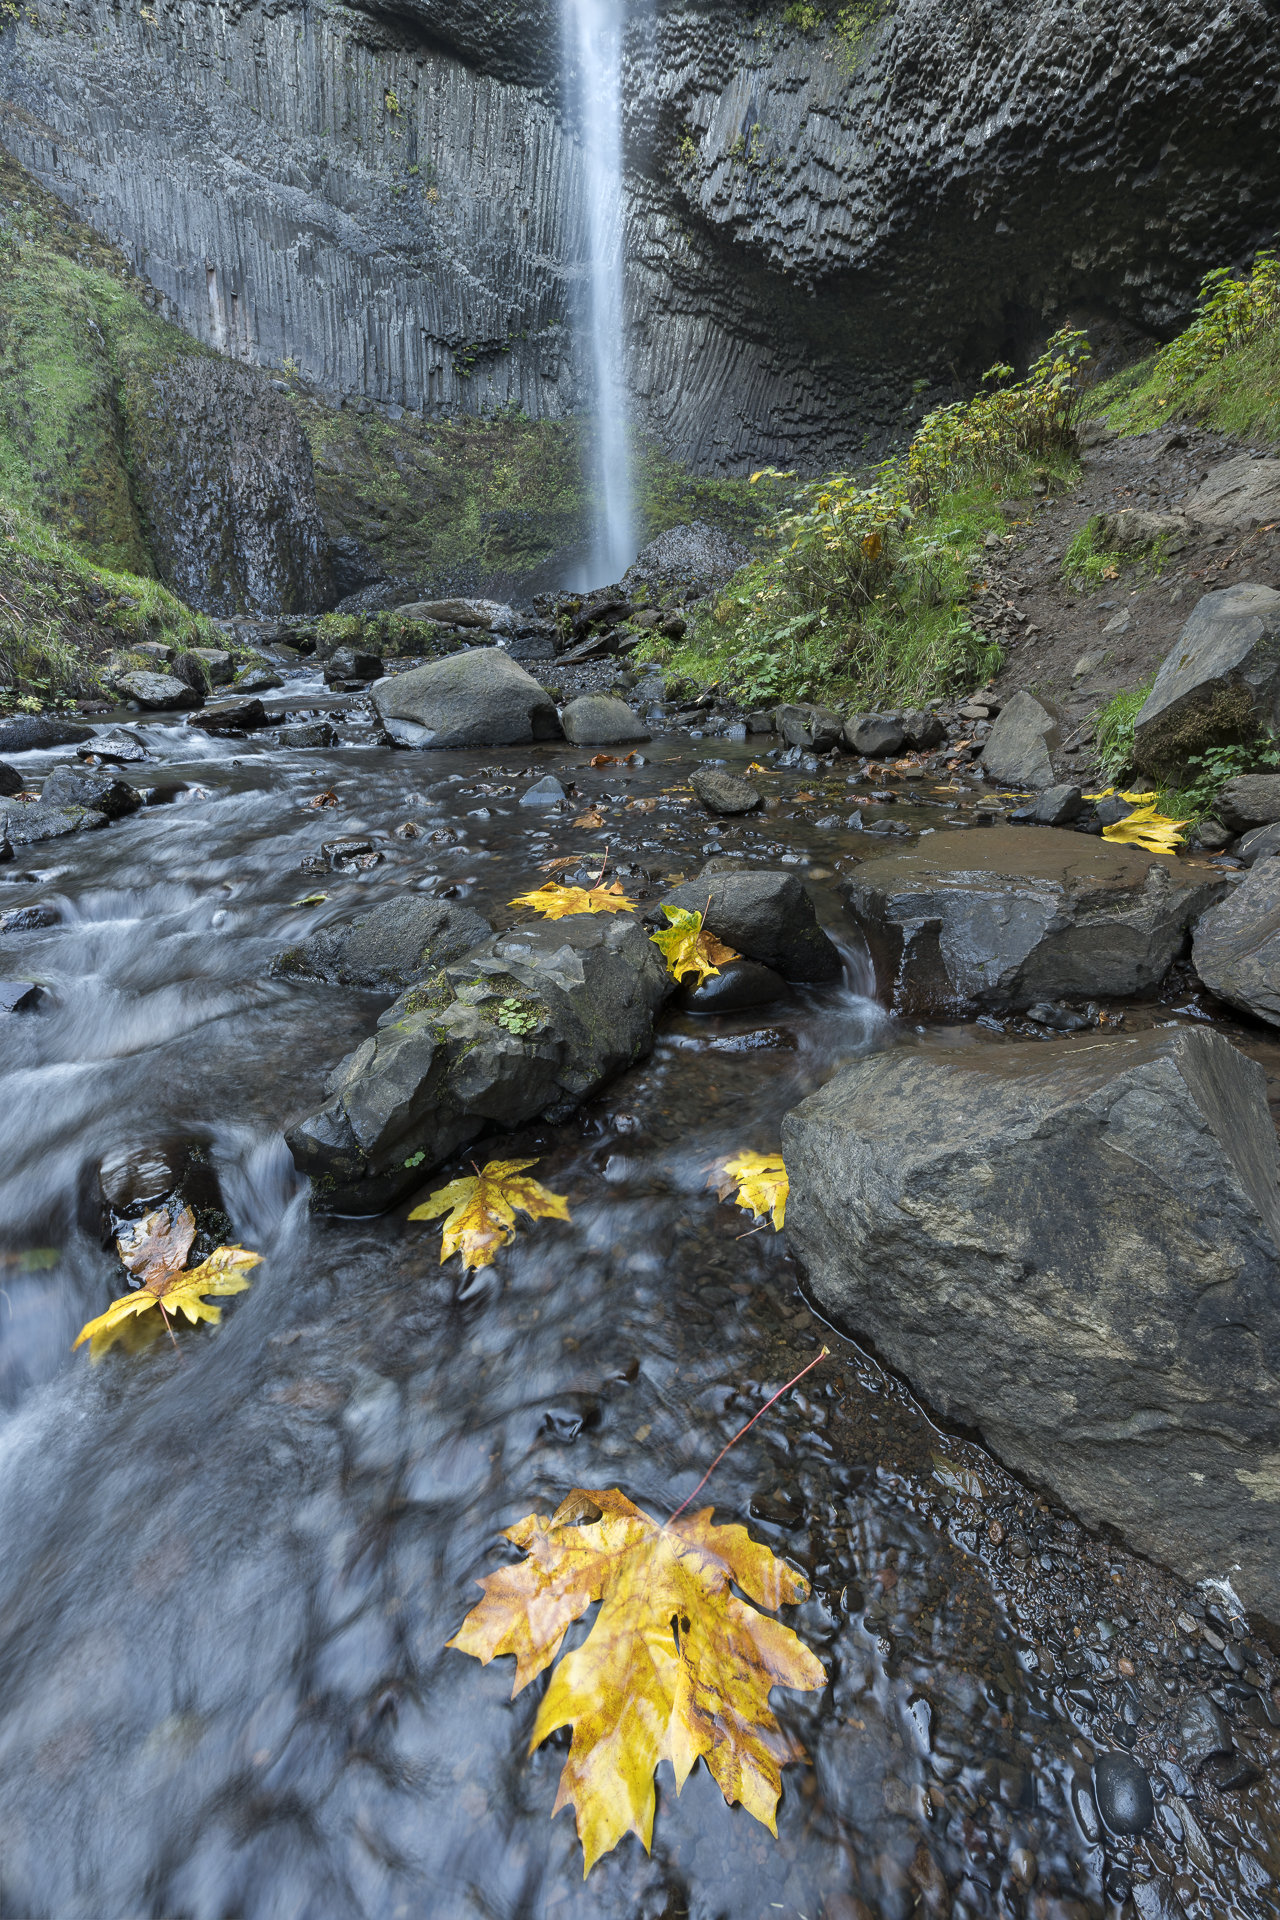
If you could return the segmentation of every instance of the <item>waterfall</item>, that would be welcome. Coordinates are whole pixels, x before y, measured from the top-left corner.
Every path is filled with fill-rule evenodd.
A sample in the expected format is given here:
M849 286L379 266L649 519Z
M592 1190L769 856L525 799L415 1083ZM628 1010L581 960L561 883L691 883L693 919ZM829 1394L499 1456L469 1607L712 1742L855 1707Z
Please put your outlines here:
M579 589L617 581L637 552L629 463L623 357L624 287L620 69L627 0L562 0L565 67L571 115L579 130L583 149L589 279L585 314L591 338L597 422L598 492L604 511L589 564L569 585Z

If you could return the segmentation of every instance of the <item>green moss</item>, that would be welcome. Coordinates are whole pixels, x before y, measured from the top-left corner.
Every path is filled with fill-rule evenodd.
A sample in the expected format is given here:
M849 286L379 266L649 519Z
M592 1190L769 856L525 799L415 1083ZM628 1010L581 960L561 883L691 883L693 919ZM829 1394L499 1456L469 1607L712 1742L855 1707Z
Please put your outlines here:
M135 450L146 427L151 375L174 361L208 351L153 313L127 263L6 156L0 157L0 200L8 209L0 251L0 493L27 512L40 516L86 556L115 572L154 577L155 567L133 482Z
M326 614L316 623L317 643L326 655L342 645L361 648L385 657L421 656L429 658L443 657L457 651L464 643L455 633L435 622L406 619L400 611L391 611L350 615Z

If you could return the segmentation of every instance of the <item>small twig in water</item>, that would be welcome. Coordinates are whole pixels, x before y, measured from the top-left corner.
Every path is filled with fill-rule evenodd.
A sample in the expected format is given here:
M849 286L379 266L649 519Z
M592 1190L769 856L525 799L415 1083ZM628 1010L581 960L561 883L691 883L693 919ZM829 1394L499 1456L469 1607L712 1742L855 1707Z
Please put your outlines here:
M764 1414L770 1407L793 1387L810 1371L829 1355L830 1349L824 1345L819 1354L769 1399L759 1410L730 1440L720 1452L692 1491L668 1519L668 1526L688 1507L727 1453Z

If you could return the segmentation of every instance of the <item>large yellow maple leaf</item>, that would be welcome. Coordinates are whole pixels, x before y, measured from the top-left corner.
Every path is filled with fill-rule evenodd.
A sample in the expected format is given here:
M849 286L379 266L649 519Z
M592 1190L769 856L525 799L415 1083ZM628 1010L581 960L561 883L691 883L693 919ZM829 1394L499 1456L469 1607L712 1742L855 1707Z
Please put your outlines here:
M545 917L555 920L583 913L634 911L637 903L626 897L621 883L616 881L610 889L600 886L589 888L561 885L552 880L542 887L517 896L508 903L514 907L531 907Z
M561 1660L542 1701L530 1739L530 1752L560 1726L573 1726L573 1735L553 1812L572 1804L584 1853L584 1874L630 1830L650 1848L655 1807L654 1770L662 1758L673 1765L678 1793L698 1758L703 1758L728 1802L739 1802L775 1834L782 1766L802 1752L778 1724L768 1704L772 1686L819 1690L828 1678L822 1665L790 1629L734 1596L733 1586L770 1612L808 1596L808 1582L737 1526L712 1526L710 1507L661 1525L616 1490L572 1491L550 1520L531 1514L505 1533L528 1557L481 1580L485 1595L447 1644L486 1663L502 1653L516 1655L513 1697L555 1659L567 1629L597 1599L603 1603L586 1642Z
M217 1325L222 1311L201 1296L228 1295L249 1289L245 1273L260 1262L262 1256L237 1246L218 1247L197 1268L186 1270L183 1265L195 1234L194 1216L187 1207L171 1219L166 1209L150 1213L116 1244L122 1260L130 1271L143 1274L142 1287L112 1302L104 1313L83 1326L72 1349L89 1340L91 1361L97 1362L117 1341L138 1344L131 1336L141 1333L145 1339L160 1328L138 1327L137 1318L156 1310L167 1325L169 1314L180 1312L193 1324L201 1320Z
M538 1162L536 1158L489 1162L476 1175L459 1178L436 1192L407 1216L410 1221L429 1220L448 1213L442 1236L441 1265L456 1251L462 1252L464 1269L492 1266L495 1253L515 1237L517 1209L533 1218L570 1219L568 1202L534 1179L519 1177Z
M1188 820L1176 820L1157 811L1157 796L1149 790L1137 793L1121 792L1118 797L1131 805L1132 811L1123 819L1103 828L1102 838L1112 843L1137 845L1147 851L1173 853L1178 850ZM1087 800L1097 801L1113 797L1115 790L1109 788L1100 793L1084 795Z
M789 1191L789 1180L781 1154L761 1154L749 1151L723 1161L723 1177L714 1172L707 1184L716 1186L719 1198L726 1200L736 1187L736 1204L752 1213L755 1218L770 1217L776 1230L781 1231L785 1223L785 1212Z
M721 964L740 958L740 954L723 943L703 927L703 916L700 911L675 908L665 904L662 909L670 923L669 927L650 936L664 956L669 974L678 981L687 973L697 973L696 985L701 986L707 978L718 975Z

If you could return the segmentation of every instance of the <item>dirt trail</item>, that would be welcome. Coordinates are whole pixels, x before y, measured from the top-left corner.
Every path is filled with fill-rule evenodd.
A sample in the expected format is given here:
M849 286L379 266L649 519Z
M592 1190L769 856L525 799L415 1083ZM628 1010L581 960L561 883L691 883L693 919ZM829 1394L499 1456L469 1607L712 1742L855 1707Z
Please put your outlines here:
M1092 718L1114 693L1149 679L1175 640L1201 594L1246 580L1280 588L1280 527L1232 535L1218 529L1195 538L1155 567L1147 557L1126 558L1117 577L1086 593L1071 591L1062 573L1062 558L1074 536L1094 514L1128 506L1165 514L1179 509L1216 465L1243 454L1276 458L1276 448L1239 442L1226 435L1172 426L1157 432L1114 440L1085 452L1079 484L1065 495L1041 503L1013 502L1018 511L1007 545L993 554L986 591L977 601L977 620L1004 640L1008 659L993 688L1005 700L1022 688L1059 702L1069 719L1058 768L1071 778L1093 772ZM1081 657L1102 652L1105 658L1086 674L1072 679Z

